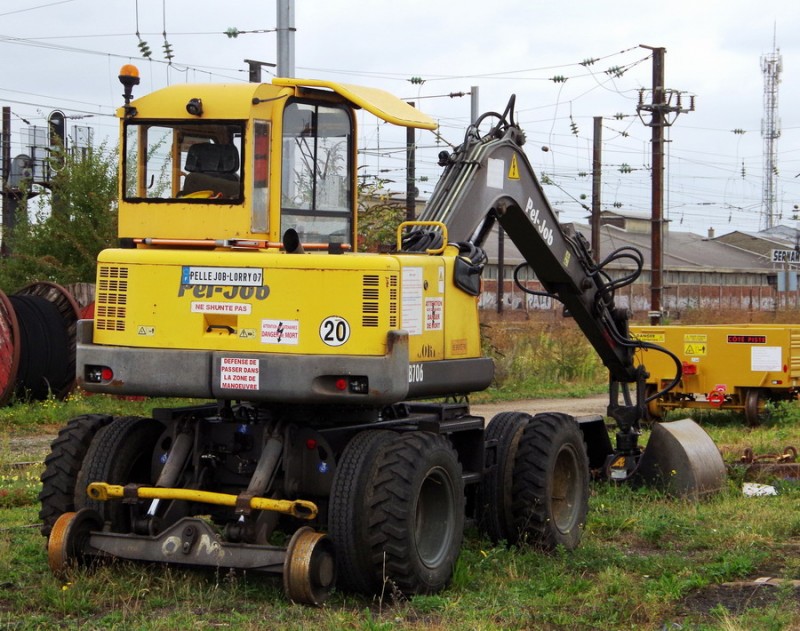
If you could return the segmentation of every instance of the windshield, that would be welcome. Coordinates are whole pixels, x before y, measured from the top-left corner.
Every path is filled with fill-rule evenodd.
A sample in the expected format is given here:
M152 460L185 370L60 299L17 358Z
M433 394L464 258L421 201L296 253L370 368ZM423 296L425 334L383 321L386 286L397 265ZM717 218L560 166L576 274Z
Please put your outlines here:
M161 122L156 124L131 122L126 126L125 149L124 197L128 201L169 201L237 203L242 201L241 175L243 124L214 121L191 123L182 122Z
M282 204L281 234L291 227L297 231L302 243L349 243L352 230L352 207L353 203L352 178L352 124L349 111L344 107L321 105L317 103L291 102L284 109L283 132Z

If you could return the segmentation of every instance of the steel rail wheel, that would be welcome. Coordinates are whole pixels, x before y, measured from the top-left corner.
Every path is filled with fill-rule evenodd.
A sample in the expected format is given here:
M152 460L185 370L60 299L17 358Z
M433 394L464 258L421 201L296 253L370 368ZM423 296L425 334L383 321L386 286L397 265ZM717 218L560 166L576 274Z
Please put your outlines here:
M744 413L747 424L754 427L760 425L765 419L767 415L766 408L766 400L764 396L764 392L758 388L748 388L745 393L744 408Z
M55 576L62 578L73 568L86 562L86 549L91 531L102 530L103 523L101 517L94 511L90 509L86 509L76 512L65 512L58 518L53 526L48 544L48 565Z
M333 543L325 534L316 532L309 527L302 527L295 532L288 546L284 564L283 579L285 595L294 602L319 606L326 600L335 584L336 568Z
M526 427L532 418L529 414L521 412L503 412L494 416L486 428L484 440L488 454L493 454L493 461L486 464L490 466L480 485L480 526L493 542L505 541L515 545L520 532L515 528L512 504L512 487L515 462L520 441Z
M560 546L572 550L579 544L588 511L589 477L588 459L581 431L573 418L565 414L555 413L536 414L526 427L521 440L515 465L512 491L513 503L514 525L517 530L517 539L547 550Z
M646 405L647 420L652 421L659 421L663 419L664 412L660 402L660 398L649 400ZM645 395L646 399L650 397L656 393L656 386L651 384L646 386Z

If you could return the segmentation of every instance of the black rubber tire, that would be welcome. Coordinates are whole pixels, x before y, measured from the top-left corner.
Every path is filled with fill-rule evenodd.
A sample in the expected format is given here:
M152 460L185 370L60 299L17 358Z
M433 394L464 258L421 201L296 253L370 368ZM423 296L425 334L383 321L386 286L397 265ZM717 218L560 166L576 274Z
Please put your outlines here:
M533 417L529 414L521 412L503 412L494 416L487 426L484 436L485 444L496 443L494 450L496 461L483 478L481 482L479 500L481 529L494 542L507 541L514 536L516 531L512 507L512 487L515 461L520 441L525 428Z
M512 489L514 522L514 531L508 543L526 542L544 550L551 550L560 545L571 551L579 544L588 509L589 484L590 474L586 449L581 431L573 417L558 413L536 414L526 427L521 439L515 464Z
M465 499L461 465L448 439L444 436L421 431L398 434L379 454L376 461L377 471L367 495L367 528L373 574L379 585L388 580L404 594L434 593L446 587L450 580L459 554L463 537Z
M337 584L340 588L366 594L373 594L380 586L375 579L368 546L367 535L368 518L365 499L376 474L376 460L383 447L396 438L397 433L386 430L367 430L356 434L345 447L337 464L329 500L328 531L333 542L337 569Z
M91 508L99 514L105 522L110 522L112 532L129 532L131 528L130 515L130 505L119 500L99 501L90 499L84 491L91 482L100 481L116 485L125 485L131 483L150 485L155 483L156 474L153 470L153 454L159 439L164 431L164 424L151 418L132 417L117 417L97 433L87 453L76 483L75 504L76 508Z
M45 469L40 478L42 486L39 496L41 506L38 517L42 522L41 530L42 536L49 537L53 525L63 513L75 511L74 497L77 477L83 464L84 459L95 434L112 420L111 415L82 415L69 421L67 425L60 430L55 440L51 443L50 452L44 461Z

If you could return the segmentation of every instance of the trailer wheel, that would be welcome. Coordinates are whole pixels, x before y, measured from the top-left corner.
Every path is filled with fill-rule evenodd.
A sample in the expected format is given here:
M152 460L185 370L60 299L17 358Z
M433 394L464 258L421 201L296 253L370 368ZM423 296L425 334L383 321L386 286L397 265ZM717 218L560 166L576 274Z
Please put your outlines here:
M589 480L588 458L581 431L573 418L565 414L555 413L536 414L526 427L521 439L515 464L512 492L515 533L517 541L526 541L545 550L551 550L558 546L573 549L578 546L588 510Z
M481 482L479 500L481 528L494 543L504 540L510 543L516 543L517 530L514 526L514 518L512 504L512 483L518 449L525 428L533 417L529 414L521 412L502 412L493 417L486 429L484 441L494 451L494 462L486 463L491 466Z
M380 585L379 580L375 579L368 546L367 535L368 519L366 497L375 479L376 460L383 447L397 437L397 433L387 430L366 430L355 435L346 446L338 462L332 485L329 503L328 530L334 546L337 569L337 581L339 586L349 590L372 595Z
M745 419L748 425L753 426L758 426L766 419L767 415L766 406L766 399L764 395L764 391L758 388L748 388L745 393L744 410Z
M662 421L664 414L664 412L660 403L660 399L656 398L649 401L646 405L647 420L652 421ZM647 384L645 391L645 399L648 399L655 394L656 394L657 390L656 386L652 384Z
M443 589L450 581L463 539L465 498L462 471L456 453L446 437L422 431L415 431L399 435L382 450L377 459L377 472L367 496L367 534L370 545L373 573L383 582L390 581L405 594L432 593Z
M49 537L53 526L60 515L75 510L75 494L76 480L84 461L85 456L95 434L112 420L111 415L82 415L69 421L67 425L60 430L58 435L51 445L51 451L44 461L45 469L40 478L42 486L39 496L41 506L38 517L42 522L41 532L43 536Z
M104 521L110 521L112 532L128 532L131 528L130 505L115 500L107 501L90 500L86 494L86 488L91 482L100 481L123 486L130 483L151 484L155 482L156 476L152 466L154 449L164 429L164 424L153 419L140 417L117 417L98 432L91 444L84 460L84 465L78 476L75 493L75 508L90 508L97 512Z

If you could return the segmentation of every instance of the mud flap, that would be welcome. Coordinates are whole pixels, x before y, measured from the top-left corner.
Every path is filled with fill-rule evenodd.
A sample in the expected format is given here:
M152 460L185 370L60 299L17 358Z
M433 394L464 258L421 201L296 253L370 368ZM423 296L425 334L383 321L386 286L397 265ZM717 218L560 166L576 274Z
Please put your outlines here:
M689 418L676 421L654 424L650 438L640 460L634 483L657 486L674 496L696 499L715 493L722 489L726 481L726 470L720 452L710 437L697 423Z

